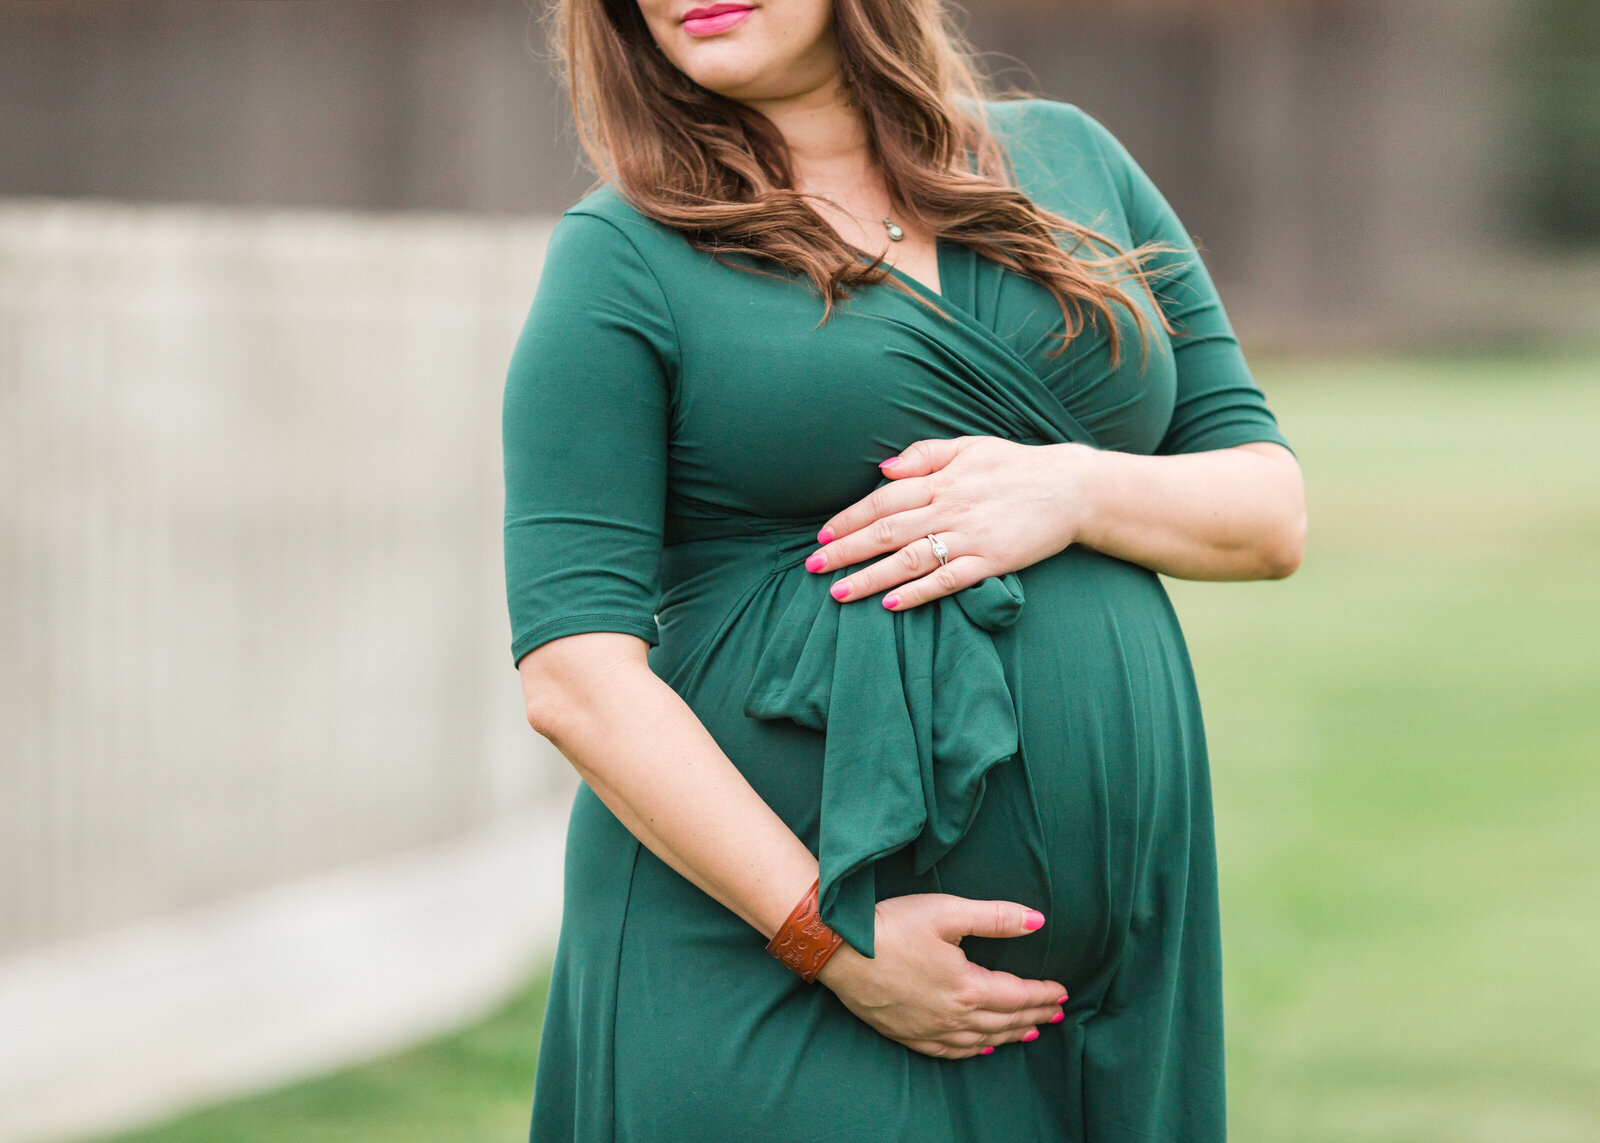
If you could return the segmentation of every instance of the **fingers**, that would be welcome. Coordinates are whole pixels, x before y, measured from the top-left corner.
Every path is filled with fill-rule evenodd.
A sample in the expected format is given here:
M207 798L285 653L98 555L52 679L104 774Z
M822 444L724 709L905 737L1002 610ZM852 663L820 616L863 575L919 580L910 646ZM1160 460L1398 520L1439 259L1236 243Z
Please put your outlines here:
M982 1034L963 1031L950 1033L937 1039L900 1041L906 1046L923 1054L942 1059L961 1059L992 1054L996 1048L1009 1044L1025 1045L1040 1039L1043 1034L1039 1025L1046 1027L1065 1021L1064 1013L1056 1009L1052 1018L1048 1017L1029 1026L1010 1029L1000 1033Z
M973 555L951 555L947 565L941 567L932 553L932 546L924 534L893 554L851 574L833 584L829 592L841 602L864 598L892 588L892 596L885 596L883 604L891 610L901 610L912 605L912 599L922 602L955 592L980 581L990 573L984 561ZM954 544L948 532L941 539Z
M1067 999L1066 989L1057 982L1024 979L1008 973L974 967L980 975L975 978L976 1000L973 1009L1004 1013L1057 1007Z
M968 935L993 938L1021 937L1035 932L1046 924L1043 913L1015 902L966 898L957 896L945 896L939 900L934 922L935 931L945 940L959 943L960 938Z
M993 1046L960 1048L937 1041L899 1041L905 1046L920 1053L934 1058L955 1060L990 1054L994 1051Z
M1028 1008L1017 1012L989 1011L975 1011L966 1019L971 1028L968 1033L976 1043L996 1043L1008 1039L1019 1039L1030 1030L1039 1026L1062 1022L1064 1013L1060 1005L1053 1001L1048 1005Z
M884 564L892 564L901 581L911 575L920 575L939 565L926 535L938 530L940 512L924 504L874 520L860 530L825 545L807 559L805 567L813 572L844 569L881 554L890 553ZM940 537L948 546L952 535L946 531Z
M865 598L894 588L892 597L886 597L883 604L891 610L902 610L961 591L994 573L986 561L973 554L963 552L960 534L937 528L937 511L928 508L908 510L874 520L861 530L826 544L806 560L807 570L816 573L848 567L888 550L893 553L831 584L830 593L841 602ZM940 564L928 537L931 531L946 545L947 564Z
M896 554L869 569L865 579L860 573L834 586L835 597L842 601L872 595L905 581L909 577L938 573L934 578L949 585L946 591L934 590L934 584L924 584L917 596L919 602L969 586L989 574L970 567L953 575L940 566L930 543L916 543L931 533L946 533L940 537L948 545L952 538L937 516L948 522L949 513L918 512L934 504L934 484L906 478L931 474L945 467L964 448L981 437L962 437L915 442L899 455L879 463L884 475L893 479L827 521L818 533L819 550L809 556L804 565L813 573L837 571L889 552ZM958 578L968 573L977 578L957 583ZM952 556L960 549L958 544L950 549Z
M899 454L880 463L880 469L885 475L897 480L910 476L926 475L947 465L973 437L957 437L955 438L922 440L913 443Z
M953 556L946 565L934 567L927 575L897 587L884 598L884 607L894 611L903 611L936 599L952 595L981 581L991 574L990 566L976 555Z
M904 545L898 537L912 535L902 515L931 504L934 493L926 482L903 482L883 485L829 520L818 533L818 542L824 546L806 561L807 569L815 572L845 567L877 554Z
M869 495L825 522L818 535L819 544L828 545L839 539L860 533L878 520L932 503L933 492L926 482L907 481L908 477L928 475L945 467L961 450L980 437L957 437L916 442L896 456L880 462L880 472L892 482L876 489ZM845 555L824 551L824 562L812 570L838 569L903 544L880 533L881 546Z
M1007 938L1038 932L1046 922L1042 914L1013 901L980 900L936 893L892 897L878 903L879 956L862 962L877 985L863 989L848 976L827 982L848 1008L887 1037L940 1059L979 1055L1000 1045L1035 1040L1052 1025L1063 1022L1067 993L1058 981L1027 979L972 964L960 947L962 938L973 935Z

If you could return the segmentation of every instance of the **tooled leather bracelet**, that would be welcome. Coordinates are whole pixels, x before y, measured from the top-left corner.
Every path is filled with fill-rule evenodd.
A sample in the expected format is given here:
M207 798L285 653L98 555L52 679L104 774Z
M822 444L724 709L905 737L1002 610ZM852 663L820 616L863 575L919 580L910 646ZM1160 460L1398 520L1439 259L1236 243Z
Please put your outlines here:
M843 938L821 919L819 913L819 881L813 884L766 946L768 952L808 983L814 982L821 969L843 942Z

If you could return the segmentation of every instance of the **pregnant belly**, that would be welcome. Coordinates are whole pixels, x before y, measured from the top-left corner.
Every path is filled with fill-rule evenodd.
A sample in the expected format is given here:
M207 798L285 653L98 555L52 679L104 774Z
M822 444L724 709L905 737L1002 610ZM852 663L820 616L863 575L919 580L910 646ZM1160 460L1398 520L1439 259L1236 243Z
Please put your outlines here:
M992 772L982 807L963 841L942 864L941 889L961 896L1044 899L1047 924L1036 936L1013 941L968 941L963 946L975 961L1026 975L1050 975L1080 989L1112 972L1139 900L1149 902L1149 878L1187 871L1195 849L1208 860L1212 845L1208 774L1199 705L1183 636L1165 590L1153 572L1082 549L1070 549L1021 573L1028 601L1021 621L996 638L1017 707L1022 747L1017 758Z
M1026 602L1015 625L992 635L1015 707L1020 750L989 771L976 812L959 842L930 869L917 871L908 849L878 862L877 897L927 890L1020 902L1045 912L1048 924L1035 935L1006 941L969 939L963 946L976 962L1026 975L1082 982L1105 975L1117 955L1140 884L1155 850L1189 847L1198 828L1210 844L1209 802L1200 719L1183 638L1158 576L1140 568L1081 549L1072 549L1018 572ZM784 573L739 583L737 577L708 578L701 591L682 592L662 621L662 643L652 653L652 667L677 690L753 786L816 853L822 824L824 734L786 721L746 716L744 695L790 590Z

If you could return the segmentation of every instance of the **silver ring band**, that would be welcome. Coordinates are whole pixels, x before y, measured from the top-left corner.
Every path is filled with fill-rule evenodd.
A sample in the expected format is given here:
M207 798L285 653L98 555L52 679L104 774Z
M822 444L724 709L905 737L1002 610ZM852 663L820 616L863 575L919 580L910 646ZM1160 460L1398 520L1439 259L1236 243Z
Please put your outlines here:
M941 566L948 564L949 554L946 545L933 534L929 534L927 538L930 542L933 553Z

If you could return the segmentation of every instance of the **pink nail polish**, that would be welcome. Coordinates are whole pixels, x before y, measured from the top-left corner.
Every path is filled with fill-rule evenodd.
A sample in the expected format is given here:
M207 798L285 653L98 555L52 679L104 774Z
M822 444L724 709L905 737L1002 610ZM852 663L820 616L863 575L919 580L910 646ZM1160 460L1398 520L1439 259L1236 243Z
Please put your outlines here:
M836 535L830 527L824 527L818 533L817 540L819 544L826 544L832 542Z
M1045 918L1043 914L1035 910L1028 910L1023 921L1023 927L1028 931L1034 931L1042 927L1045 923Z
M1039 1038L1040 1032L1036 1029L1031 1029L1020 1039L1024 1042L1031 1042Z
M1070 999L1070 996L1066 995L1062 995L1055 1003L1059 1005L1067 1003Z
M805 564L808 571L813 573L822 571L826 562L825 558L820 552L813 554L806 559Z
M1050 1023L1061 1023L1065 1018L1064 1012L1059 1012L1051 1018Z
M850 586L848 581L840 581L832 586L829 593L837 600L843 600L850 594Z
M883 606L891 610L898 606L900 599L897 594L890 594L883 599Z
M980 1050L979 1055L986 1055L991 1054L995 1051L993 1046L986 1046Z
M900 458L897 456L886 459L878 464L880 468L887 468L892 467L900 463Z

